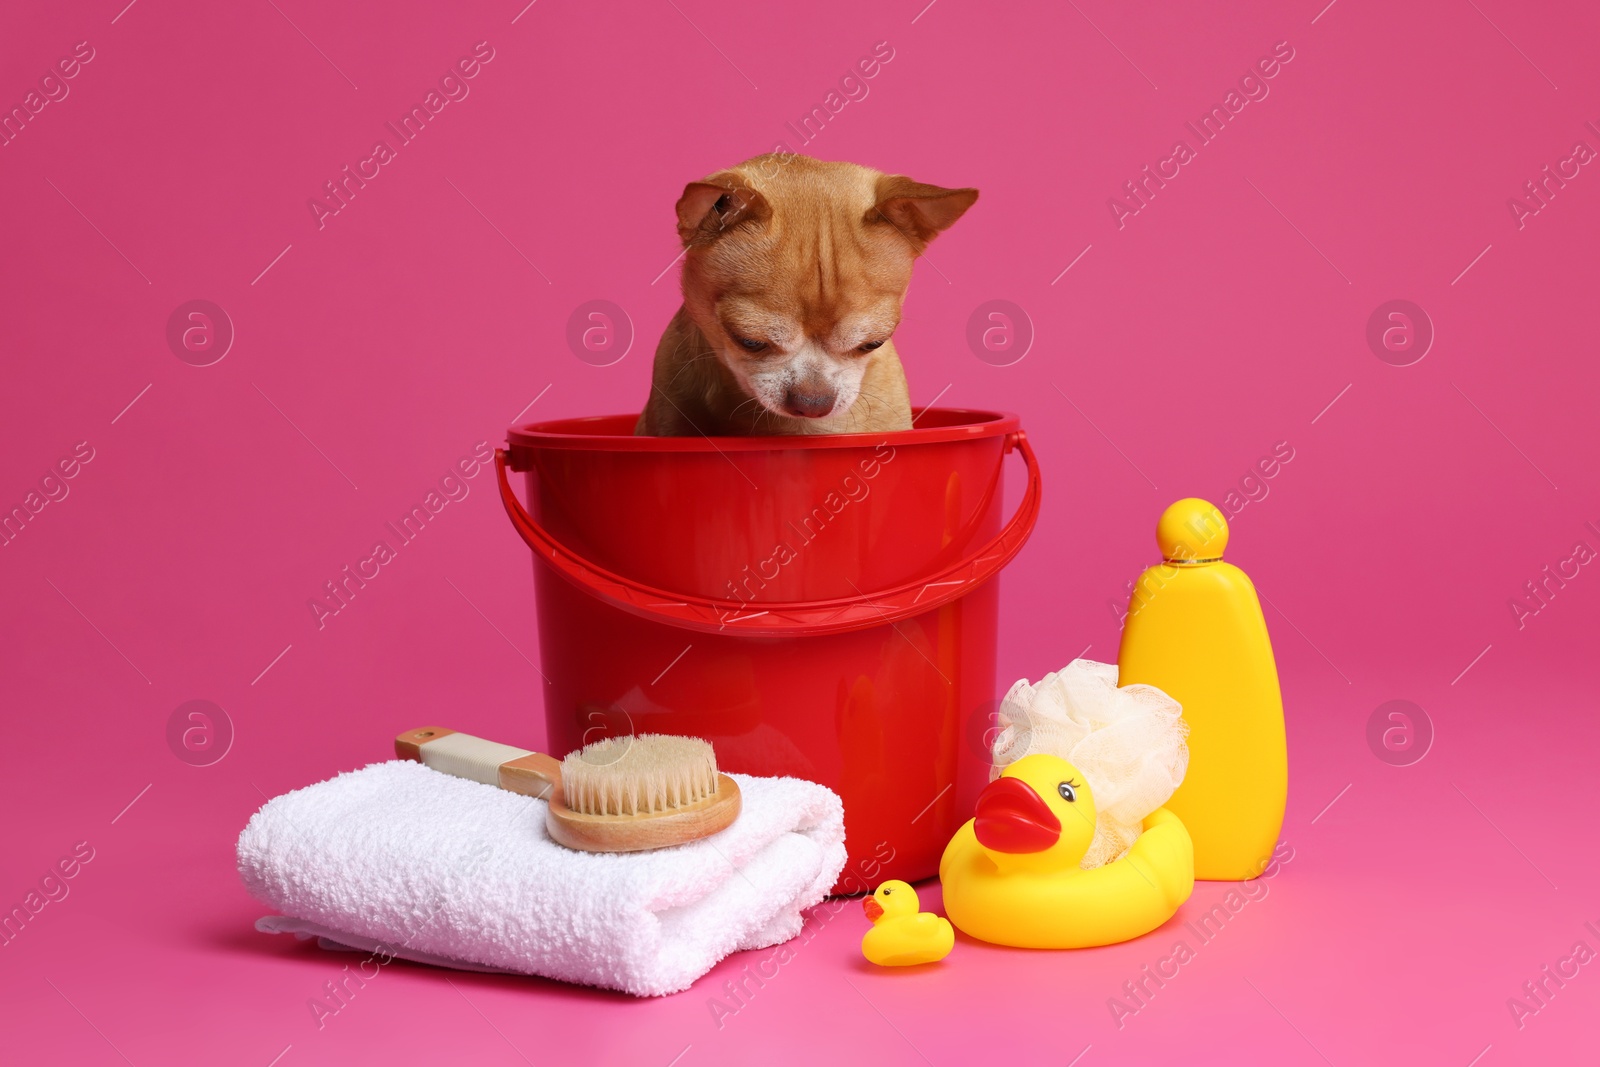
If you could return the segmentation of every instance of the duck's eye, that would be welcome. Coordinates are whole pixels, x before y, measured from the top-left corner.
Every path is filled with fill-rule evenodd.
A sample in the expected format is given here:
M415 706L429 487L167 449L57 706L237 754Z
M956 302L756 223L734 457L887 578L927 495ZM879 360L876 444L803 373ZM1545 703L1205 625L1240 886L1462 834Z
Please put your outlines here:
M1058 786L1058 792L1062 799L1068 802L1075 802L1076 798L1076 789L1073 783L1069 781L1067 782L1061 782Z
M871 352L881 347L885 342L880 340L878 341L872 341L864 343L858 346L858 351L865 352Z
M882 890L884 897L892 894L893 890L888 888Z
M763 351L769 347L767 342L760 341L733 335L733 339L743 348L748 351L754 353Z

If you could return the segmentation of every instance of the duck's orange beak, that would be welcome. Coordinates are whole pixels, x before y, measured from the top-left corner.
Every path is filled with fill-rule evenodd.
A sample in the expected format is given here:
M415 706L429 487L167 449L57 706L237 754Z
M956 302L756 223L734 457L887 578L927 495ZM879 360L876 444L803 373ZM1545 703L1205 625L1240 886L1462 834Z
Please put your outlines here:
M1029 853L1041 851L1054 845L1060 837L1061 823L1041 797L1025 783L1015 777L1003 777L994 781L981 792L976 803L974 830L976 837L985 848L1003 853Z
M869 895L863 899L863 908L866 915L869 920L875 923L884 914L884 910L880 903L874 897Z

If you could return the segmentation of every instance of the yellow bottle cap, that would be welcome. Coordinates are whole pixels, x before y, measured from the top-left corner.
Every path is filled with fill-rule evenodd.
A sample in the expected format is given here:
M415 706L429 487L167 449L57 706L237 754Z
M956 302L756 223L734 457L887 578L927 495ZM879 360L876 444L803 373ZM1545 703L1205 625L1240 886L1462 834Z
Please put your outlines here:
M1162 514L1158 522L1156 536L1159 548L1166 561L1179 564L1216 561L1222 559L1229 537L1229 530L1225 516L1216 506L1201 498L1184 498L1170 505Z

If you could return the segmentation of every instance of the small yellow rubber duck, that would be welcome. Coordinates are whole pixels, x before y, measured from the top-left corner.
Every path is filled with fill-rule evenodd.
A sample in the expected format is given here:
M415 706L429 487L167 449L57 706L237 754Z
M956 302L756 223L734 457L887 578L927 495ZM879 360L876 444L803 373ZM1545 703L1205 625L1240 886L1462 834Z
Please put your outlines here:
M913 887L904 881L892 880L879 885L872 895L863 899L863 909L873 925L863 937L861 947L865 959L880 966L909 966L940 961L951 952L954 942L954 931L949 921L931 913L920 912L918 897Z
M1194 878L1193 844L1180 819L1163 807L1145 819L1141 835L1120 859L1087 871L1079 866L1095 834L1096 812L1092 794L1082 774L1069 762L1051 755L1032 754L1014 762L978 796L975 816L959 829L943 853L940 869L945 909L951 921L968 935L996 944L1035 948L1077 948L1112 944L1140 936L1165 923L1192 893Z

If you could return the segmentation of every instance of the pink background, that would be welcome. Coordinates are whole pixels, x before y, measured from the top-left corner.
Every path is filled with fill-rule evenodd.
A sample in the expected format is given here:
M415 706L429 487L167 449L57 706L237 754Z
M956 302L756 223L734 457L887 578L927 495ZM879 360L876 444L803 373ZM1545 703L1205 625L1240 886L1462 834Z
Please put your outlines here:
M1584 568L1520 629L1507 601L1582 540L1600 549L1593 313L1600 179L1586 166L1520 229L1506 202L1581 141L1600 149L1595 10L1486 1L1197 4L806 3L781 12L718 0L423 4L114 0L19 10L0 39L0 106L13 107L81 40L95 55L0 153L1 247L0 507L10 511L82 440L95 456L0 554L7 822L0 904L11 909L81 840L95 857L0 954L0 1011L7 1062L176 1064L935 1062L1543 1063L1592 1057L1600 975L1587 966L1519 1030L1505 1002L1600 923L1600 866L1593 851L1597 577ZM855 952L865 922L850 904L719 1029L709 999L770 953L731 958L688 993L650 1003L548 983L390 966L320 1031L305 1003L349 960L252 931L259 913L233 872L233 840L262 799L384 756L395 731L432 720L532 746L541 740L528 557L483 476L320 632L305 603L480 441L498 442L510 421L639 409L655 339L676 305L672 204L686 181L777 145L983 191L981 201L919 264L898 338L916 401L1019 411L1043 462L1047 492L1039 530L1003 580L1002 678L1036 677L1080 654L1113 659L1126 581L1152 560L1155 515L1183 494L1221 498L1282 440L1295 455L1234 520L1231 554L1267 595L1288 709L1292 786L1284 834L1294 861L1121 1030L1105 1002L1184 935L1175 929L1102 951L1036 955L962 941L943 967L920 974L872 972ZM305 203L482 40L495 51L469 88L320 230ZM1119 230L1106 203L1282 40L1295 52L1268 89ZM1425 308L1438 336L1422 361L1400 368L1379 360L1364 339L1373 309L1397 297ZM220 363L191 367L168 349L168 315L196 297L222 306L238 336ZM190 767L168 750L167 718L191 698L222 705L237 735L220 763ZM567 349L568 315L593 298L623 306L638 337L621 361L597 368ZM973 309L994 298L1019 305L1037 335L1025 359L1003 368L978 359L964 338ZM1392 698L1424 708L1437 738L1421 763L1391 767L1368 750L1366 720ZM787 129L882 40L894 57L809 145ZM1212 906L1224 887L1202 884L1176 923Z

